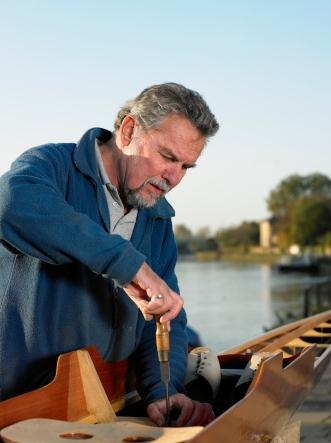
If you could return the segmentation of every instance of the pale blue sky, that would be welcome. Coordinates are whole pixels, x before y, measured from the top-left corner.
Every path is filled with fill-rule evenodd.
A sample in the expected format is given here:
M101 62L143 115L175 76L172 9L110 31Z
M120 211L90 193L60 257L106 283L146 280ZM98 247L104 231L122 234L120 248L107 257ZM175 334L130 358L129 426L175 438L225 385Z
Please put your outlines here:
M202 93L222 125L219 133L208 145L196 169L189 172L177 189L168 195L176 210L175 223L184 223L193 229L206 225L214 229L268 216L265 200L270 190L283 178L292 173L306 174L317 171L331 176L331 84L331 4L330 0L300 1L225 1L169 0L165 2L135 1L17 1L0 2L0 106L1 120L0 143L0 174L6 171L14 158L29 147L47 142L76 141L89 127L98 126L112 128L114 117L121 104L151 84L167 81L180 82Z

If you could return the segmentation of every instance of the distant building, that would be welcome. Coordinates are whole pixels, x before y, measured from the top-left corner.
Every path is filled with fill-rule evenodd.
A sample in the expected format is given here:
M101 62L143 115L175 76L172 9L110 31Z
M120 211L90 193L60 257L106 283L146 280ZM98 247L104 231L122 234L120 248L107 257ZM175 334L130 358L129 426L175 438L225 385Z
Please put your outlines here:
M265 249L270 249L275 247L278 245L277 236L275 230L275 218L272 217L261 221L259 224L260 236L260 246Z

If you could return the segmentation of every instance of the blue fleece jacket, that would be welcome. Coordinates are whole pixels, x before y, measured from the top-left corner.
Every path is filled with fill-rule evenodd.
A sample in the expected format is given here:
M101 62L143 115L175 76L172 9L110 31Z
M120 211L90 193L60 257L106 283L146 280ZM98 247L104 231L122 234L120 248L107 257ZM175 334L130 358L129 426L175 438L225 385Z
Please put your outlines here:
M4 399L36 387L45 381L59 354L92 345L96 346L105 361L115 361L131 357L135 362L138 390L147 403L163 397L164 393L160 378L155 345L155 322L146 322L138 309L120 287L132 280L144 260L173 290L179 291L174 270L176 259L176 248L171 221L174 211L166 200L162 199L152 208L139 210L131 241L124 240L120 235L109 235L109 214L105 194L98 176L95 155L95 138L105 141L111 137L111 132L96 127L86 132L78 144L48 144L28 150L13 163L11 170L0 178L0 398ZM182 392L186 360L187 339L185 334L186 316L183 309L171 325L171 376L170 393Z

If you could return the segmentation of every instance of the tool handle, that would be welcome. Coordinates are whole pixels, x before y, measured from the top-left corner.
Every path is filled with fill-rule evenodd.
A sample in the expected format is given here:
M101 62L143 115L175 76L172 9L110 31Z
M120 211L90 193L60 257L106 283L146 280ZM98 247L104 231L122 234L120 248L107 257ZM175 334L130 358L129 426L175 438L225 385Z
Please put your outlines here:
M156 346L158 354L159 361L161 362L166 361L167 363L168 359L168 356L170 348L170 344L169 333L167 326L167 324L163 323L160 322L160 316L155 316L156 328Z

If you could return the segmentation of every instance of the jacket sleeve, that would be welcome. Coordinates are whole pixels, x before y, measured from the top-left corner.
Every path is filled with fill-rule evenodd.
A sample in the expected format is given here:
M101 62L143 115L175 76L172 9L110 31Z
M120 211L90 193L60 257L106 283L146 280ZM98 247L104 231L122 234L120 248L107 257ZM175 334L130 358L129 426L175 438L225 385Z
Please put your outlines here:
M160 379L160 372L155 340L155 334L156 330L154 321L146 321L141 340L135 355L135 359L137 382L137 389L140 395L147 404L165 397L164 387ZM185 392L184 385L184 380L187 362L187 349L188 345L186 331L186 314L183 308L177 317L171 321L170 344L170 353L169 357L170 365L170 372L169 395L181 392ZM167 223L167 232L165 244L163 251L163 256L167 255L167 260L164 266L163 271L160 275L174 291L179 292L175 271L175 267L177 259L177 250L170 218Z
M76 211L65 199L65 184L68 174L71 156L57 148L46 145L29 150L16 160L12 166L11 170L0 178L0 239L3 243L15 248L18 252L30 255L48 263L56 265L79 261L98 274L105 274L117 281L122 286L131 280L145 260L145 256L136 250L130 242L117 235L111 235L84 213Z

